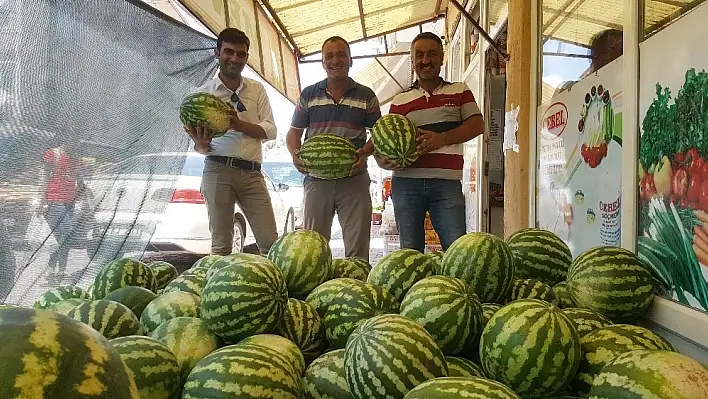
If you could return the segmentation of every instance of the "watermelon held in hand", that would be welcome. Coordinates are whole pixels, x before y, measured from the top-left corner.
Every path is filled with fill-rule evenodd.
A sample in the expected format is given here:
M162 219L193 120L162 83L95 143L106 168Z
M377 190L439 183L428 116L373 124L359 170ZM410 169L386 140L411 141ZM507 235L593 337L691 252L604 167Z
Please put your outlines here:
M350 140L344 137L331 134L318 134L307 139L302 145L300 152L300 158L310 176L320 179L324 179L328 180L344 178L350 175L353 166L357 159L356 148Z
M378 119L371 130L372 141L375 151L378 156L384 156L395 163L400 167L404 168L409 166L415 162L419 156L417 149L417 128L407 117L397 114L387 114Z
M181 102L179 112L180 121L185 125L195 127L198 121L205 122L211 129L215 137L224 135L231 126L230 113L234 109L232 105L211 94L203 92L198 92L187 95Z

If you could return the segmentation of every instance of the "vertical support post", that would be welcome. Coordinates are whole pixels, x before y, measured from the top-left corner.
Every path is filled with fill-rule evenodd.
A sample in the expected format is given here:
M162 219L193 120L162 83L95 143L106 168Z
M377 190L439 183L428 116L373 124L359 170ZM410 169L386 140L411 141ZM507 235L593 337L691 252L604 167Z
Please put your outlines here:
M623 72L624 76L623 101L622 161L621 182L621 246L632 251L636 251L637 235L638 197L638 169L639 117L638 113L639 91L638 83L639 75L639 38L643 31L643 27L639 17L639 7L636 0L624 0L624 7Z
M531 102L531 81L537 77L532 75L532 27L533 0L517 0L509 2L508 23L508 52L511 58L507 65L507 93L506 110L519 107L518 120L518 130L516 134L516 139L519 149L518 153L512 150L507 150L505 154L504 199L504 236L507 237L514 232L523 228L528 227L530 194L529 189L530 165L530 114L536 107Z
M537 215L536 202L537 198L536 194L538 165L538 154L537 125L539 97L538 93L542 72L541 32L542 26L540 19L541 0L532 0L531 17L531 54L530 97L531 111L529 115L529 182L528 227L536 227Z

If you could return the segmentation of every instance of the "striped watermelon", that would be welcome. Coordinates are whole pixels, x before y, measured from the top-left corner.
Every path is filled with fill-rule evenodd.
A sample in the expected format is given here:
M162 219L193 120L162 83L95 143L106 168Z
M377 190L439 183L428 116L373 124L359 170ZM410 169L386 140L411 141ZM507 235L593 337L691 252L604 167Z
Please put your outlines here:
M292 367L301 375L304 375L306 366L304 357L298 346L295 343L288 339L279 335L269 334L257 334L244 339L237 344L246 344L263 346L277 351L287 359Z
M386 288L396 299L399 303L402 300L408 290L418 281L426 277L434 275L436 271L434 262L427 256L413 249L398 249L384 256L379 261L369 274L367 278L367 282Z
M340 258L332 260L332 272L329 278L331 279L338 278L352 278L363 281L366 281L368 275L371 270L370 264L361 258L357 259L351 258Z
M58 313L66 316L77 306L81 304L91 302L91 299L84 299L72 298L56 303L47 309Z
M303 383L301 375L296 372L289 363L287 357L276 350L258 345L246 344L237 344L222 348L208 355L198 362L186 380L181 399L229 398L250 399L301 399L303 391Z
M371 138L377 156L386 157L402 168L408 167L418 159L419 155L417 148L417 128L407 117L397 114L387 114L380 117L374 125L371 131Z
M209 279L205 287L201 302L201 317L209 330L223 339L227 342L237 342L251 335L273 331L282 319L288 299L288 294L282 272L273 263L264 258L262 261L249 261L233 264L220 270Z
M351 141L345 137L330 134L320 133L305 140L301 147L300 154L300 158L309 175L316 178L329 180L342 178L350 176L353 166L357 159L357 149Z
M257 254L241 253L229 254L231 255L224 256L212 263L208 269L205 274L205 282L209 280L215 273L226 267L246 262L262 262L266 258L261 255ZM201 273L203 270L193 270L193 272Z
M329 280L318 286L309 294L305 300L308 304L312 305L320 316L324 317L328 306L335 297L341 292L343 288L356 285L359 286L363 286L364 282L356 279L348 278L336 278L338 279Z
M222 255L208 255L201 258L194 263L188 270L192 270L198 268L204 268L209 269L213 264L214 263L223 257Z
M304 394L305 399L352 399L345 376L344 365L345 353L345 349L338 349L323 354L313 361L305 371Z
M128 286L129 287L124 287L111 292L103 298L103 299L114 301L122 304L129 308L139 320L143 311L147 305L157 297L152 291L142 287Z
M172 292L184 292L196 295L201 298L206 282L206 273L208 269L201 268L199 269L191 269L186 271L176 278L168 283L164 289L162 295Z
M567 279L569 292L573 300L578 306L598 311L615 322L632 321L646 313L653 300L655 282L647 266L643 264L633 252L622 248L609 246L599 246L585 251L574 260L570 268Z
M277 328L279 334L295 343L300 349L304 357L307 364L309 364L323 352L326 347L324 324L313 306L304 301L289 297L286 307L284 316Z
M91 297L87 291L79 287L73 286L61 286L49 290L42 294L32 306L36 309L49 309L56 304L64 300L71 299L91 299Z
M611 320L598 312L583 308L567 308L561 310L573 323L580 337L582 337L588 333L596 329L607 326L612 324Z
M533 279L518 279L513 281L512 287L509 294L508 302L521 299L538 299L546 301L557 306L559 301L553 289L548 285L539 280Z
M130 309L124 305L114 301L102 299L84 303L77 306L70 311L67 316L84 323L88 325L103 335L108 339L131 335L140 335L144 332L140 322Z
M577 371L581 356L580 338L570 319L558 308L547 302L535 299L524 299L515 301L503 307L493 315L484 329L480 341L480 356L485 375L508 386L525 398L545 398L559 392L569 383Z
M440 274L442 271L442 259L444 255L444 251L437 251L433 252L428 252L425 254L432 262L436 271L435 275L436 274Z
M84 399L92 398L101 399L139 399L138 391L134 380L121 360L120 355L103 336L85 324L51 311L16 307L0 308L0 341L4 344L0 354L0 382L0 398L61 398Z
M137 386L141 399L172 399L178 397L181 390L180 367L175 356L168 347L156 339L144 336L127 336L110 340L110 343L120 355L121 358L131 372Z
M303 300L315 288L329 279L332 272L332 255L328 242L320 233L309 230L299 230L282 235L272 246L268 253L268 257L283 273L287 286L288 296Z
M209 126L213 133L214 137L218 137L224 135L230 128L231 123L230 112L234 110L233 106L229 103L212 94L204 92L196 92L188 95L182 100L179 110L179 117L182 125L195 127L199 121Z
M573 260L571 252L568 246L562 239L552 232L544 229L536 228L525 228L514 233L507 238L507 242L515 260L514 278L519 279L534 279L539 280L551 286L565 279L569 268Z
M566 281L561 281L552 287L553 291L558 299L558 306L562 308L572 308L576 306L573 302L572 298L569 293Z
M443 264L442 275L460 278L470 286L482 302L502 303L511 287L514 273L514 263L512 254L506 242L494 235L482 232L473 232L460 237L447 249L443 258Z
M200 317L200 298L196 295L184 292L171 292L163 294L156 298L148 304L142 313L140 321L148 333L153 331L163 323L168 320L178 317Z
M177 269L171 264L167 262L161 261L156 261L148 264L148 266L152 271L155 277L157 286L157 290L164 289L167 284L172 280L177 277L179 273Z
M689 399L708 398L708 369L697 361L685 355L676 352L649 350L638 350L621 354L605 365L594 380L589 395L590 399L636 398L642 397L656 399Z
M479 345L481 337L481 334L491 317L503 306L499 304L487 303L483 303L482 306L481 323L474 340L467 344L460 355L466 358L479 362Z
M445 355L454 355L462 352L468 342L472 341L481 329L482 306L476 295L465 282L457 278L445 276L432 276L424 278L413 285L404 297L400 307L400 314L419 323L433 336L437 345Z
M581 338L581 346L583 353L578 371L570 386L574 392L582 396L587 396L596 376L604 366L620 354L636 350L662 350L675 352L676 350L669 342L646 328L627 324L615 324L594 330Z
M451 377L484 377L484 373L481 367L475 363L470 360L464 358L451 356L447 356L445 357L448 367L448 375Z
M102 299L110 292L126 286L136 286L143 287L153 292L157 292L157 283L151 269L145 263L127 258L122 258L110 262L104 266L100 272L95 277L93 288L93 299Z
M331 301L323 318L326 337L330 347L337 349L344 348L351 333L361 321L368 319L376 315L388 313L398 313L399 303L385 288L369 283L342 288L339 294Z
M205 324L201 319L193 317L177 317L164 322L149 335L166 345L175 356L180 367L180 376L183 381L197 363L203 358L216 350L224 344L220 338L208 331Z
M522 399L512 390L499 382L479 377L443 377L426 381L411 390L403 399L456 399L463 398L498 399Z
M402 398L410 390L424 382L433 378L447 376L448 370L445 358L432 337L422 326L412 320L396 314L383 314L371 318L359 324L348 340L345 352L345 377L352 395L356 399Z

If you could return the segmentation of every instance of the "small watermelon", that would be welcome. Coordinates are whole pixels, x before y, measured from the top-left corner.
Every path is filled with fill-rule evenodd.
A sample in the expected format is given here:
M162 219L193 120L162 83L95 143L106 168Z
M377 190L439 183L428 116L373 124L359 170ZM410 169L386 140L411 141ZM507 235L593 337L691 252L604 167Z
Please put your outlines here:
M103 335L108 339L131 335L140 335L144 332L141 323L129 308L122 304L114 301L102 299L80 304L70 311L67 316L84 323L90 326Z
M340 258L332 260L332 272L329 279L340 278L352 278L363 281L366 281L368 275L371 270L371 266L366 261L361 258L356 259L354 258Z
M313 361L306 370L304 379L305 387L305 399L352 399L347 382L345 378L344 363L345 353L345 349L338 349L323 354Z
M90 294L82 288L75 286L61 286L49 290L42 294L32 306L36 309L49 309L54 305L64 300L71 299L85 299L90 300L91 298Z
M446 356L446 360L448 367L448 375L451 377L484 377L484 373L482 368L478 365L470 360L460 357Z
M305 300L308 304L312 305L320 316L324 317L328 306L335 297L341 292L344 287L355 286L353 285L363 286L365 283L359 280L350 278L337 278L325 282L317 287L309 294Z
M171 264L167 262L161 261L156 261L148 264L148 266L152 271L155 277L158 290L164 289L167 284L172 280L177 277L179 273L175 267Z
M398 249L382 257L369 274L367 278L367 282L386 288L396 299L399 303L402 300L406 293L415 283L424 278L435 274L436 270L434 262L427 256L413 249Z
M377 156L386 157L397 164L400 168L405 168L413 164L419 157L416 140L418 135L416 126L406 116L398 114L387 114L380 117L374 125L371 131L371 138Z
M277 351L287 359L291 365L300 375L304 375L305 369L305 360L303 355L299 348L295 343L288 339L279 335L269 334L256 334L241 341L237 344L246 344L257 345L272 349Z
M444 377L433 379L426 381L412 389L403 399L449 399L472 398L497 399L521 399L512 389L499 382L480 377Z
M284 316L277 328L279 334L295 343L301 350L307 364L309 364L323 352L327 345L326 343L324 325L321 318L314 307L306 302L289 297L286 307Z
M115 348L134 377L141 399L170 399L178 397L181 390L180 367L175 356L168 347L156 339L144 336L133 335L110 340L110 344Z
M153 292L143 287L127 286L111 292L103 298L105 299L114 301L122 304L129 308L139 320L143 311L147 305L157 297Z
M572 298L569 293L566 281L561 281L552 287L552 289L558 299L558 306L562 308L572 308L576 306L573 302Z
M580 337L582 337L588 333L602 327L608 326L612 324L612 321L600 313L589 309L579 308L566 308L561 310L573 323Z
M200 298L193 294L175 291L163 294L156 298L147 305L143 311L140 320L145 329L148 333L153 331L163 323L168 320L178 317L200 317Z
M540 280L532 279L518 279L514 281L508 297L508 302L521 299L540 299L551 303L557 306L558 304L558 299L555 293L551 287Z
M573 260L571 252L568 246L562 239L552 232L544 229L536 228L525 228L514 233L507 238L507 242L516 262L514 273L515 279L534 279L539 280L551 286L565 279L569 268Z
M102 299L109 293L120 288L128 286L136 286L143 287L155 293L157 292L157 283L151 269L144 263L128 258L122 258L110 262L104 266L95 278L93 288L93 299Z
M277 239L268 252L268 259L274 263L282 272L287 284L288 296L299 299L305 299L312 290L329 279L332 272L332 256L328 241L319 233L311 230L298 230L285 234Z

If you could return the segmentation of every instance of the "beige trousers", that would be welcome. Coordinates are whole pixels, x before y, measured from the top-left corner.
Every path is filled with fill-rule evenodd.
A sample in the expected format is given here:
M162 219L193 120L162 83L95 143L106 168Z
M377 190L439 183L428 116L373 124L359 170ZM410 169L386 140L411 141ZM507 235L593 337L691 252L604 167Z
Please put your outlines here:
M329 241L331 237L331 228L335 212L337 213L342 229L345 252L345 256L358 256L368 260L369 256L372 205L369 191L370 179L367 171L357 175L337 180L322 180L306 177L304 184L304 208L303 213L305 229L317 231Z
M254 172L232 167L212 160L206 159L204 168L201 186L201 192L207 205L211 235L211 254L220 255L226 255L231 254L233 245L235 205L239 206L254 234L255 239L261 253L266 254L277 237L277 229L270 196L263 176L261 172Z

